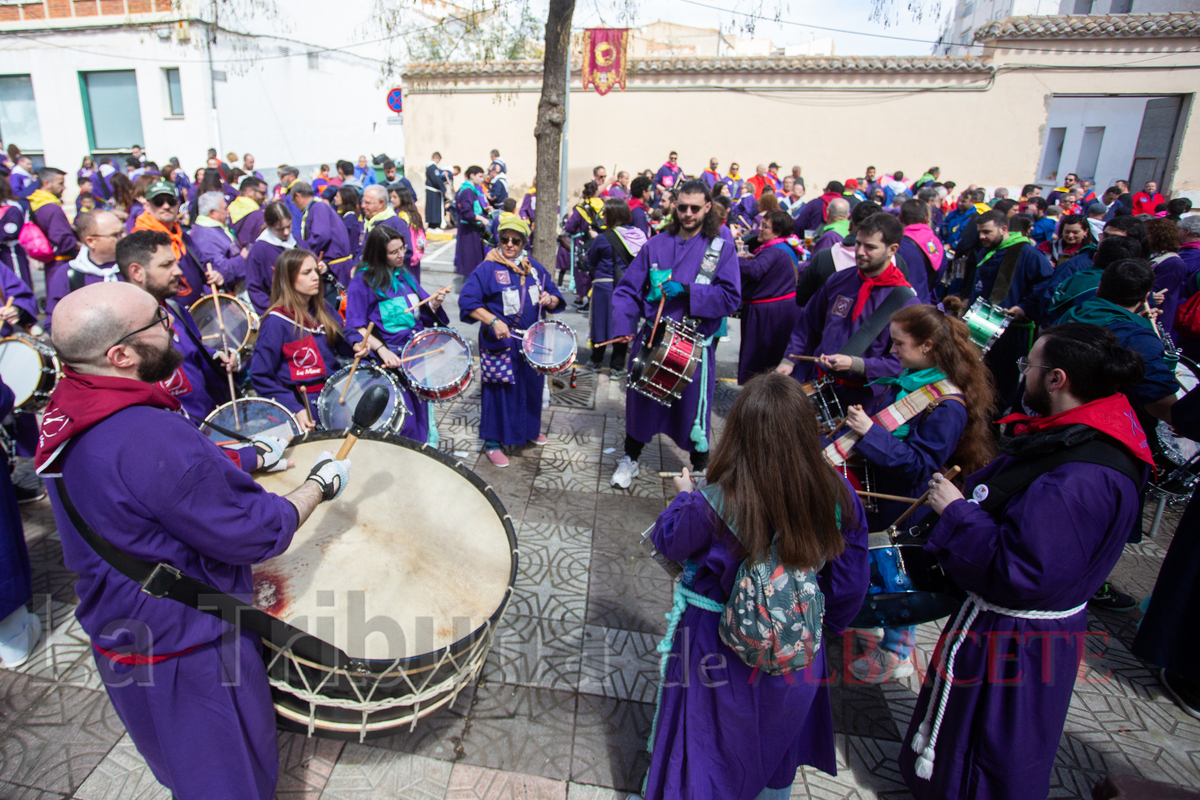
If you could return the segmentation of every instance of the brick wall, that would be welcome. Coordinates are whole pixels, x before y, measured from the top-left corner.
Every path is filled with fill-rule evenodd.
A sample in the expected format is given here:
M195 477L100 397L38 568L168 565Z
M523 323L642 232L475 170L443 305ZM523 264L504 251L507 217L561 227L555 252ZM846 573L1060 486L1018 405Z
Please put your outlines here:
M96 0L74 0L74 13L76 17L86 17L97 16L99 12Z
M56 19L134 14L157 12L169 12L173 10L173 0L37 0L16 5L8 5L0 6L0 22L10 21Z

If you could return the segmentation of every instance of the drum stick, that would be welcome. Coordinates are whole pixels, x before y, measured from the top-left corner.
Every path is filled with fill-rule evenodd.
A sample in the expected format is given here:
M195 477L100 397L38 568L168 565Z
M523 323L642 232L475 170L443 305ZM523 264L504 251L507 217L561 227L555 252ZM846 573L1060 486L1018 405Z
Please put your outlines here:
M425 299L411 306L407 311L411 312L435 299L438 293L448 291L452 289L452 285L448 285L439 290Z
M906 520L919 508L927 502L933 489L929 489L908 508L889 528L889 530L895 529ZM959 466L955 466L946 471L943 476L945 480L952 480L961 470Z
M233 354L230 350L229 343L220 306L218 293L215 284L210 284L210 289L214 304L215 314L219 329L219 336L222 341L222 349L228 353L232 360ZM237 400L232 371L227 368L226 372L233 410L235 429L240 432L241 426L236 401ZM207 264L207 268L211 268L211 264Z
M787 358L808 362L816 362L820 361L820 357L802 355L794 354L790 354Z
M918 502L918 499L868 491L864 490L855 490L857 495L861 497L865 497L905 503L913 503Z
M416 354L400 360L401 364L427 356L443 352L446 348L445 347Z
M339 404L345 405L345 399L351 384L352 379L361 360L361 356L355 356L350 373L348 374L344 388L339 400ZM374 327L374 322L370 321L366 333L363 338L363 343L368 343Z
M207 427L241 442L249 442L252 440L243 434L232 431L211 421L206 421L202 422L202 427Z
M592 347L597 348L606 346L620 341L623 337L619 337L603 342L592 345Z
M660 471L657 475L661 478L668 478L683 477L682 471ZM689 476L693 478L702 477L706 477L706 470L694 471L689 470Z
M653 346L657 328L659 324L665 302L665 293L661 293L661 286L660 288L660 299L650 337L646 341L647 346Z

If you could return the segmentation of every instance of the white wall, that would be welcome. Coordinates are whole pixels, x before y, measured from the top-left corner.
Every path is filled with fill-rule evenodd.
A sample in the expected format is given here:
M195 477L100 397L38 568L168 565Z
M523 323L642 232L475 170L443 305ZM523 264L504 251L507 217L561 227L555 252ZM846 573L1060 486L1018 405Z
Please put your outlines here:
M1097 165L1096 186L1098 194L1119 178L1129 179L1145 107L1149 97L1067 97L1057 96L1052 98L1045 130L1062 126L1067 129L1058 174L1058 186L1067 172L1076 172L1084 128L1102 126L1105 130ZM1042 177L1046 154L1043 152L1039 161L1038 177Z

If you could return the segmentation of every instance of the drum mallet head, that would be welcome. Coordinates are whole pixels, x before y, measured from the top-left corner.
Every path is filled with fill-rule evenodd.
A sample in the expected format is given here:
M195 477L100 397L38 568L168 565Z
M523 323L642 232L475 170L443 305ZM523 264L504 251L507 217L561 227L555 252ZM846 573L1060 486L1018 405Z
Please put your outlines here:
M344 441L337 455L337 461L346 458L359 436L377 422L385 411L390 395L388 389L382 385L374 385L367 389L359 400L355 408L352 419L351 431Z

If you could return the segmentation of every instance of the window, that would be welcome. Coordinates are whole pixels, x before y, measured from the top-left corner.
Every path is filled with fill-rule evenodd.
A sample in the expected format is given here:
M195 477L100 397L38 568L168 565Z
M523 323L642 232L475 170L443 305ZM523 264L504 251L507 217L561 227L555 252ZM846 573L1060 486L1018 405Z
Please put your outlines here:
M1078 176L1081 180L1095 181L1098 162L1105 131L1105 127L1085 127L1080 148L1076 169Z
M170 116L177 117L182 117L184 114L182 93L178 68L166 68L163 70L166 86Z
M1132 12L1132 0L1112 0L1109 11L1112 14L1127 14Z
M1072 14L1090 14L1093 6L1093 0L1074 0L1074 4Z
M92 151L125 151L134 143L144 142L142 130L136 75L133 70L85 72L79 73L86 122Z
M308 68L311 70L319 70L319 52L310 52L307 54Z
M37 115L30 75L0 76L0 140L9 143L15 143L24 151L40 152L43 148L39 122Z
M1055 127L1050 129L1047 139L1047 143L1042 168L1039 172L1039 177L1043 180L1056 180L1060 165L1066 130L1066 127Z

